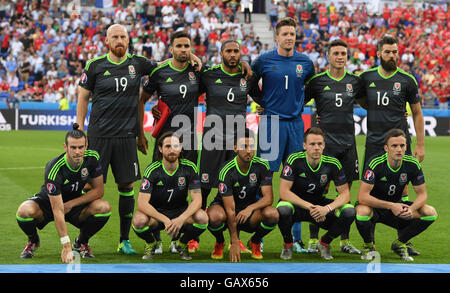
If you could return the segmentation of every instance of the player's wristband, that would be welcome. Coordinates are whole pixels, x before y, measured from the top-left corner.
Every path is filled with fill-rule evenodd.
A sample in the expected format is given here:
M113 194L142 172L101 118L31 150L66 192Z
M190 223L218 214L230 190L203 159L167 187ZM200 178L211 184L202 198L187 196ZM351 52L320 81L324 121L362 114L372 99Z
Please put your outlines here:
M61 237L60 240L62 245L67 244L65 243L70 243L70 239L69 236L63 236L65 237Z
M331 207L328 205L326 205L327 210L330 212L332 211Z

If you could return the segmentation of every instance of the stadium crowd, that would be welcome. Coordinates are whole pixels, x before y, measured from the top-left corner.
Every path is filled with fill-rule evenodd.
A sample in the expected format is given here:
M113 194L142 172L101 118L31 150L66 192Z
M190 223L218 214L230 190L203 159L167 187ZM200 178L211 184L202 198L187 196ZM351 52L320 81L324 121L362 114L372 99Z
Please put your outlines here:
M170 35L176 30L186 29L192 37L194 53L202 59L205 64L212 65L220 64L220 46L226 39L237 39L241 44L242 58L250 63L262 52L273 48L261 43L250 21L241 22L237 15L242 13L237 1L182 1L178 0L166 1L145 0L125 1L128 5L119 5L112 11L82 7L78 13L67 13L61 0L22 0L10 1L0 0L0 101L31 101L58 102L64 98L69 102L76 102L78 82L84 66L89 59L106 54L108 50L104 44L106 28L113 23L125 24L129 32L131 52L159 61L169 57L168 44ZM449 98L450 26L448 8L432 4L418 10L410 4L404 6L400 1L393 10L386 5L380 14L369 13L365 4L327 2L327 6L309 1L277 1L273 0L267 13L272 21L289 15L298 21L297 40L297 50L306 54L314 61L317 73L325 71L328 67L324 49L334 38L340 38L348 42L350 49L347 70L351 72L360 72L378 65L379 61L376 55L376 41L386 33L394 35L399 39L400 68L414 75L419 84L424 107L438 107L447 110Z

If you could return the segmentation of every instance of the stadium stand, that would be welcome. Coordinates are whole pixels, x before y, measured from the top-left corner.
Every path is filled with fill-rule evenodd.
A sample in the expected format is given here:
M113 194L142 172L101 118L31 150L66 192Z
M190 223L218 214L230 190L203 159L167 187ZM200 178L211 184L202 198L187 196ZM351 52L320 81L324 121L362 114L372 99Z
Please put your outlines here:
M114 1L117 5L113 9L95 8L93 0L80 0L80 9L72 11L66 0L22 0L10 1L0 0L0 103L13 95L20 101L41 101L50 88L57 92L60 87L70 103L76 102L76 86L85 63L92 58L105 54L107 50L103 42L107 26L113 23L121 23L127 26L130 36L130 53L141 54L157 61L169 58L168 43L170 33L185 28L192 36L194 53L200 57L206 65L220 64L220 44L231 37L242 43L242 58L250 63L264 50L272 49L272 44L262 43L255 31L262 32L249 23L245 23L238 1L179 1L130 0ZM450 14L446 5L426 3L422 8L396 1L385 6L380 13L370 13L364 3L351 4L340 2L336 5L331 1L272 1L277 9L277 17L292 16L299 22L297 33L297 50L306 53L315 63L317 72L325 71L327 62L324 50L329 42L336 38L344 39L350 44L349 72L360 72L379 64L376 54L376 41L385 33L394 34L400 41L399 45L401 62L399 67L415 76L419 84L424 107L447 109L449 101ZM267 24L264 28L271 27L269 20L269 11L265 12ZM254 6L263 6L264 1L254 0Z

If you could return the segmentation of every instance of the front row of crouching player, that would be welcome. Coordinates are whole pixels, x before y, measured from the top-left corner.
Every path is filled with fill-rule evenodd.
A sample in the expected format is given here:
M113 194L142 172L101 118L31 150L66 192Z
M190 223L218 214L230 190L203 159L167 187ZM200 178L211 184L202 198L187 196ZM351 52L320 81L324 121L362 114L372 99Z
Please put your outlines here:
M158 159L146 168L141 185L136 212L133 217L132 226L136 234L146 242L142 259L152 259L161 243L154 238L155 231L165 230L176 242L176 250L183 260L191 260L188 242L199 237L207 228L215 238L216 242L211 255L212 259L222 259L225 243L223 232L228 228L231 242L229 249L230 262L240 261L241 252L247 250L254 259L262 259L261 239L278 226L284 241L280 258L286 260L292 259L293 246L292 227L294 222L309 221L328 231L320 239L318 249L322 258L332 260L330 243L352 224L355 219L357 228L364 242L361 259L371 259L375 247L373 237L375 223L381 222L398 230L398 237L390 247L403 260L412 261L406 245L410 239L424 231L435 221L437 214L434 208L426 204L427 194L421 164L413 157L406 154L406 135L402 130L393 129L386 134L384 153L371 159L364 168L356 208L350 204L350 193L340 161L332 157L323 155L325 144L322 129L312 127L304 134L303 151L291 154L284 164L280 177L280 199L275 209L273 205L272 175L267 162L255 156L255 141L253 133L247 129L237 136L234 143L235 157L221 166L218 181L218 193L206 211L201 208L202 200L198 170L194 163L180 157L182 150L180 138L174 133L168 131L157 140ZM73 261L73 250L78 251L83 258L94 258L87 241L105 225L111 213L109 203L103 200L103 178L98 153L87 148L86 136L74 124L74 130L67 133L64 147L66 152L49 162L46 167L44 184L40 192L19 206L16 217L19 226L28 237L27 245L21 254L21 258L31 258L40 244L37 228L42 229L49 221L54 221L63 246L61 254L62 261L68 263ZM402 191L410 181L417 196L414 202L401 201ZM324 189L330 181L334 182L338 195L334 200L324 197ZM67 232L66 221L81 229L72 246ZM255 234L247 242L248 250L239 239L240 230ZM84 185L89 182L92 187L86 194L82 192Z

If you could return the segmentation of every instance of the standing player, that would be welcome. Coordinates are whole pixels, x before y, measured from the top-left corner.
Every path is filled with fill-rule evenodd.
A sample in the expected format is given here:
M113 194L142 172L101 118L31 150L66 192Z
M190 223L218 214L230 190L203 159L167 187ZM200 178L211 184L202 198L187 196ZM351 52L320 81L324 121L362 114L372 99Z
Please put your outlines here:
M381 65L375 68L365 71L360 75L364 89L365 102L367 105L367 134L364 159L364 167L368 162L374 156L384 152L384 136L390 129L397 128L402 130L406 133L407 143L407 154L412 154L411 147L411 139L409 134L407 121L405 117L406 107L407 101L410 105L413 118L415 131L417 136L417 144L414 150L414 155L421 163L425 157L424 144L424 122L417 82L414 77L397 67L399 56L398 42L392 35L385 35L379 41L377 47L377 55L380 60ZM403 192L404 201L408 200L408 190L406 186ZM412 256L420 254L409 245Z
M135 203L134 198L133 182L141 178L136 148L136 137L138 133L138 109L140 80L142 76L150 73L157 65L144 57L127 54L129 38L126 29L122 25L114 24L108 28L105 42L109 49L108 54L91 60L87 63L80 81L77 111L77 121L83 129L88 109L89 99L92 94L92 108L90 114L88 130L89 148L94 149L100 153L105 183L110 164L117 184L119 197L120 235L119 245L117 251L124 254L136 254L129 241L129 232Z
M189 34L183 31L178 31L171 36L170 43L170 52L173 56L172 60L161 65L156 68L150 73L149 80L145 82L140 100L140 124L139 149L145 153L148 145L143 128L143 117L145 103L149 100L155 91L159 99L168 105L171 111L166 123L160 132L162 134L168 131L177 131L184 137L183 144L183 149L186 153L184 157L197 164L198 154L198 150L196 142L197 138L195 134L196 127L195 114L198 103L198 98L200 94L199 83L200 80L199 73L190 62L191 43L191 39ZM183 115L189 119L188 124L181 127L172 126L172 120L179 115ZM153 159L154 160L158 149L154 148Z
M278 172L281 164L285 161L290 154L302 150L302 145L304 130L304 125L301 115L303 111L304 95L304 83L315 74L314 65L310 58L304 54L298 53L295 49L296 29L297 25L294 19L288 17L279 20L275 28L275 40L278 48L260 55L253 63L252 68L258 79L262 77L262 96L260 105L264 108L258 128L258 156L269 161L271 172ZM301 240L301 223L294 225L295 249L304 252ZM267 137L267 141L263 142L262 137ZM270 136L277 133L278 138Z
M350 73L345 70L348 56L348 44L339 38L330 43L327 52L327 58L329 62L329 69L325 72L316 75L306 83L305 96L305 103L314 98L317 109L317 113L320 117L320 121L319 126L325 134L325 145L324 154L338 159L342 165L346 176L348 185L350 190L353 181L359 180L359 168L355 137L353 110L354 104L360 98L362 89L359 77ZM353 246L349 241L349 232L350 226L341 236L340 248L342 252L359 254L361 252ZM319 227L310 223L310 231L311 235L308 250L315 251L317 246ZM329 190L327 185L325 193Z
M138 209L133 218L133 228L137 235L146 241L143 259L152 259L158 244L153 235L154 231L163 229L172 237L177 237L179 233L183 233L177 244L177 249L183 260L191 260L188 248L188 241L204 232L208 223L208 217L205 211L201 209L201 194L197 168L193 162L180 158L182 149L180 139L172 132L165 132L157 141L157 160L149 165L145 170L138 200ZM189 191L191 199L189 205L187 199Z
M273 201L272 178L268 163L255 156L255 141L253 133L247 128L245 134L235 139L234 148L236 155L233 159L224 164L219 173L218 193L208 209L209 229L216 239L216 243L211 258L216 259L223 259L224 239L223 232L227 225L230 235L231 242L230 257L231 262L240 261L240 243L238 229L254 234L248 242L248 246L252 252L252 259L262 259L260 245L261 239L275 228L278 221L278 211L271 205ZM257 195L260 188L263 196L258 200Z
M413 154L421 163L425 157L424 145L424 123L417 83L414 77L397 67L399 56L398 41L392 36L384 35L378 43L377 55L380 60L381 65L361 73L360 77L364 88L364 95L367 106L367 133L366 146L364 160L364 166L372 156L384 151L384 136L391 128L398 128L404 131L407 136L407 153L412 154L411 149L411 140L405 115L407 101L410 105L417 137L417 144Z
M280 201L277 206L279 213L279 227L285 243L280 258L285 259L291 259L293 250L293 240L291 232L293 222L309 221L328 231L321 238L317 246L323 258L327 260L333 259L330 250L330 242L351 226L355 216L354 207L348 203L350 199L350 195L345 174L339 161L335 158L323 155L325 145L324 134L320 128L312 127L305 132L303 147L305 151L294 153L289 156L282 170L280 184ZM326 198L323 194L326 186L332 179L339 195L334 200Z
M358 195L356 222L358 230L364 241L362 259L371 259L371 251L375 250L373 242L373 225L379 221L398 230L398 239L392 243L391 248L402 260L413 261L413 257L409 256L407 244L410 239L421 233L431 225L437 217L436 209L426 204L427 194L424 177L421 166L417 159L406 154L407 144L407 137L404 131L397 129L392 129L385 136L385 153L374 158L365 166ZM402 201L402 192L410 181L417 196L414 202Z
M184 157L197 165L198 155L195 114L198 103L198 98L200 94L199 83L199 73L190 62L191 42L190 35L183 31L179 31L174 33L171 37L170 42L170 51L173 56L172 60L161 65L154 69L150 74L149 79L144 82L139 104L140 112L140 135L138 141L138 148L145 154L148 147L148 141L145 136L144 129L144 114L145 104L151 97L155 91L159 99L168 105L171 112L165 124L156 140L164 133L168 131L178 131L180 135L184 137L183 144ZM172 126L173 118L178 119L180 114L187 117L189 121L183 120L183 124L189 122L179 127ZM160 231L156 231L155 237L161 246ZM175 253L177 252L174 241L170 245L170 250ZM156 147L153 150L153 157L152 161L154 161L158 151ZM158 247L155 253L162 253L162 247Z
M141 56L127 54L129 39L128 34L124 26L115 23L108 28L105 43L110 48L107 54L89 61L86 65L80 81L77 109L77 121L83 130L88 108L89 100L92 94L92 108L90 114L88 130L89 148L100 152L104 178L105 183L110 164L117 184L119 196L120 235L117 252L125 254L136 254L129 241L129 233L135 204L133 182L141 178L136 148L136 137L139 133L139 94L141 77L149 74L157 65L150 60Z
M20 258L32 258L40 243L37 228L41 230L50 222L54 221L62 246L61 258L64 263L73 263L73 256L72 249L78 251L83 258L94 258L88 243L89 239L105 225L110 216L110 204L102 199L104 190L102 170L97 152L87 149L87 140L84 132L78 129L78 125L74 123L73 130L66 133L64 148L65 152L47 163L45 170L45 180L40 192L21 204L17 211L16 217L19 226L28 237L28 242ZM80 229L80 234L75 240L72 248L68 234L66 221ZM92 187L87 193L82 194L83 187L89 182Z
M254 74L248 81L242 73L240 66L240 47L239 43L233 40L228 40L222 44L220 53L222 60L222 64L204 70L201 74L201 82L202 92L206 92L206 116L203 129L203 140L200 161L200 174L202 189L202 208L205 209L207 204L207 198L212 188L218 185L218 166L235 157L233 146L234 137L236 130L241 131L245 128L245 121L247 110L247 100L249 95L254 99L258 99L260 93L257 81Z

